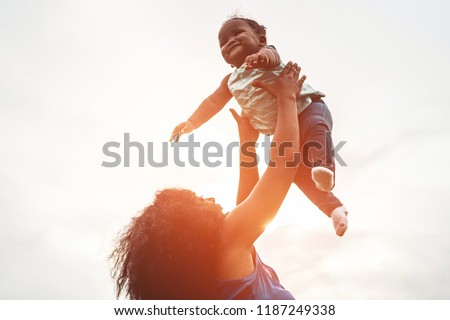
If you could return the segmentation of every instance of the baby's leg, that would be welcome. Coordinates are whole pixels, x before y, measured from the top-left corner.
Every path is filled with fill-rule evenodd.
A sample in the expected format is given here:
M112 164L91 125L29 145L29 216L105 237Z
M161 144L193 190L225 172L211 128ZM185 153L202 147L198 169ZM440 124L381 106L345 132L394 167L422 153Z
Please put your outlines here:
M317 189L314 182L311 178L310 174L302 174L298 172L295 178L294 182L307 197L323 212L332 219L335 231L338 236L343 236L346 230L348 225L347 216L347 211L341 202L332 192L328 192L322 191Z
M330 111L322 99L315 99L299 116L299 122L301 133L303 162L305 166L311 169L311 177L318 189L322 191L331 191L334 186L334 174L335 170L334 157L334 148L331 136L331 132L333 123Z
M314 102L299 115L300 139L302 154L302 163L299 168L294 181L306 196L323 212L328 216L332 218L334 227L337 235L342 236L345 232L347 228L347 211L338 198L330 191L334 186L334 174L335 168L333 150L334 148L331 136L332 124L332 119L331 114L323 101L319 99Z

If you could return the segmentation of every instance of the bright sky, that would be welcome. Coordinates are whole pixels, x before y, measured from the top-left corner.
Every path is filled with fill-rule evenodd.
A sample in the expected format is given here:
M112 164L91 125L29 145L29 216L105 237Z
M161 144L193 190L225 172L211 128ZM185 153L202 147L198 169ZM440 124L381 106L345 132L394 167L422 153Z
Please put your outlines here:
M176 167L170 157L167 168L138 167L137 153L132 154L131 167L104 168L102 161L112 161L101 152L104 144L113 140L123 145L125 133L129 133L132 141L152 142L157 154L177 123L183 121L232 69L223 61L218 47L217 32L227 16L237 12L256 19L268 27L268 43L275 45L285 61L294 60L300 64L311 85L327 94L326 101L334 115L334 142L348 141L339 153L348 166L338 168L335 192L349 209L349 230L343 239L335 236L330 221L293 186L276 220L257 245L262 259L277 271L284 286L299 299L450 299L450 217L448 207L450 184L450 125L450 93L448 89L450 69L450 3L446 0L418 1L383 0L299 1L91 1L0 1L0 199L1 203L0 244L0 299L113 299L114 295L107 259L116 233L140 210L150 202L156 190L173 185L190 188L201 195L212 196L228 210L233 207L237 187L238 169L235 161L232 167ZM202 143L216 140L224 146L238 138L232 116L226 109L196 132L195 138ZM234 101L228 107L239 108Z

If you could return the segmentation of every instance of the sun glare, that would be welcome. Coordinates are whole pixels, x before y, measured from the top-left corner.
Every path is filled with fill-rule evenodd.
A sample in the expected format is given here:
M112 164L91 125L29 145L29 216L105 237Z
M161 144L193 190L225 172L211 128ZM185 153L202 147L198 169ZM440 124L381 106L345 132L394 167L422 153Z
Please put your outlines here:
M293 185L280 210L276 217L269 227L272 229L283 226L290 225L295 225L301 228L313 228L323 223L327 217L317 208L302 194L295 188L297 187Z

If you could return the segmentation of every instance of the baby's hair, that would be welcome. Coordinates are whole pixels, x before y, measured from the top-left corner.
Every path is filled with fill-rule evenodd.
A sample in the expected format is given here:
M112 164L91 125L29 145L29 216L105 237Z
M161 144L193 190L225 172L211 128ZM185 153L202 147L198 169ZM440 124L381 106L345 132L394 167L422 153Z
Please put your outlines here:
M221 25L223 25L230 21L239 19L244 21L259 35L266 36L266 28L265 26L260 24L256 21L252 19L246 18L242 16L238 15L234 15L230 17Z

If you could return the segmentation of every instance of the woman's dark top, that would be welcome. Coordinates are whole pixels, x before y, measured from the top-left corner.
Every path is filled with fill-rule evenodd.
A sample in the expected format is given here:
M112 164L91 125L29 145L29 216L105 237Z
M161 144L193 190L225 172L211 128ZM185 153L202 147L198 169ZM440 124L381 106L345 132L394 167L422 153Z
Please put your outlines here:
M242 278L233 280L218 280L218 299L225 300L294 300L293 295L282 286L275 271L270 267L263 263L256 252L255 250L253 259L255 268L252 273Z

